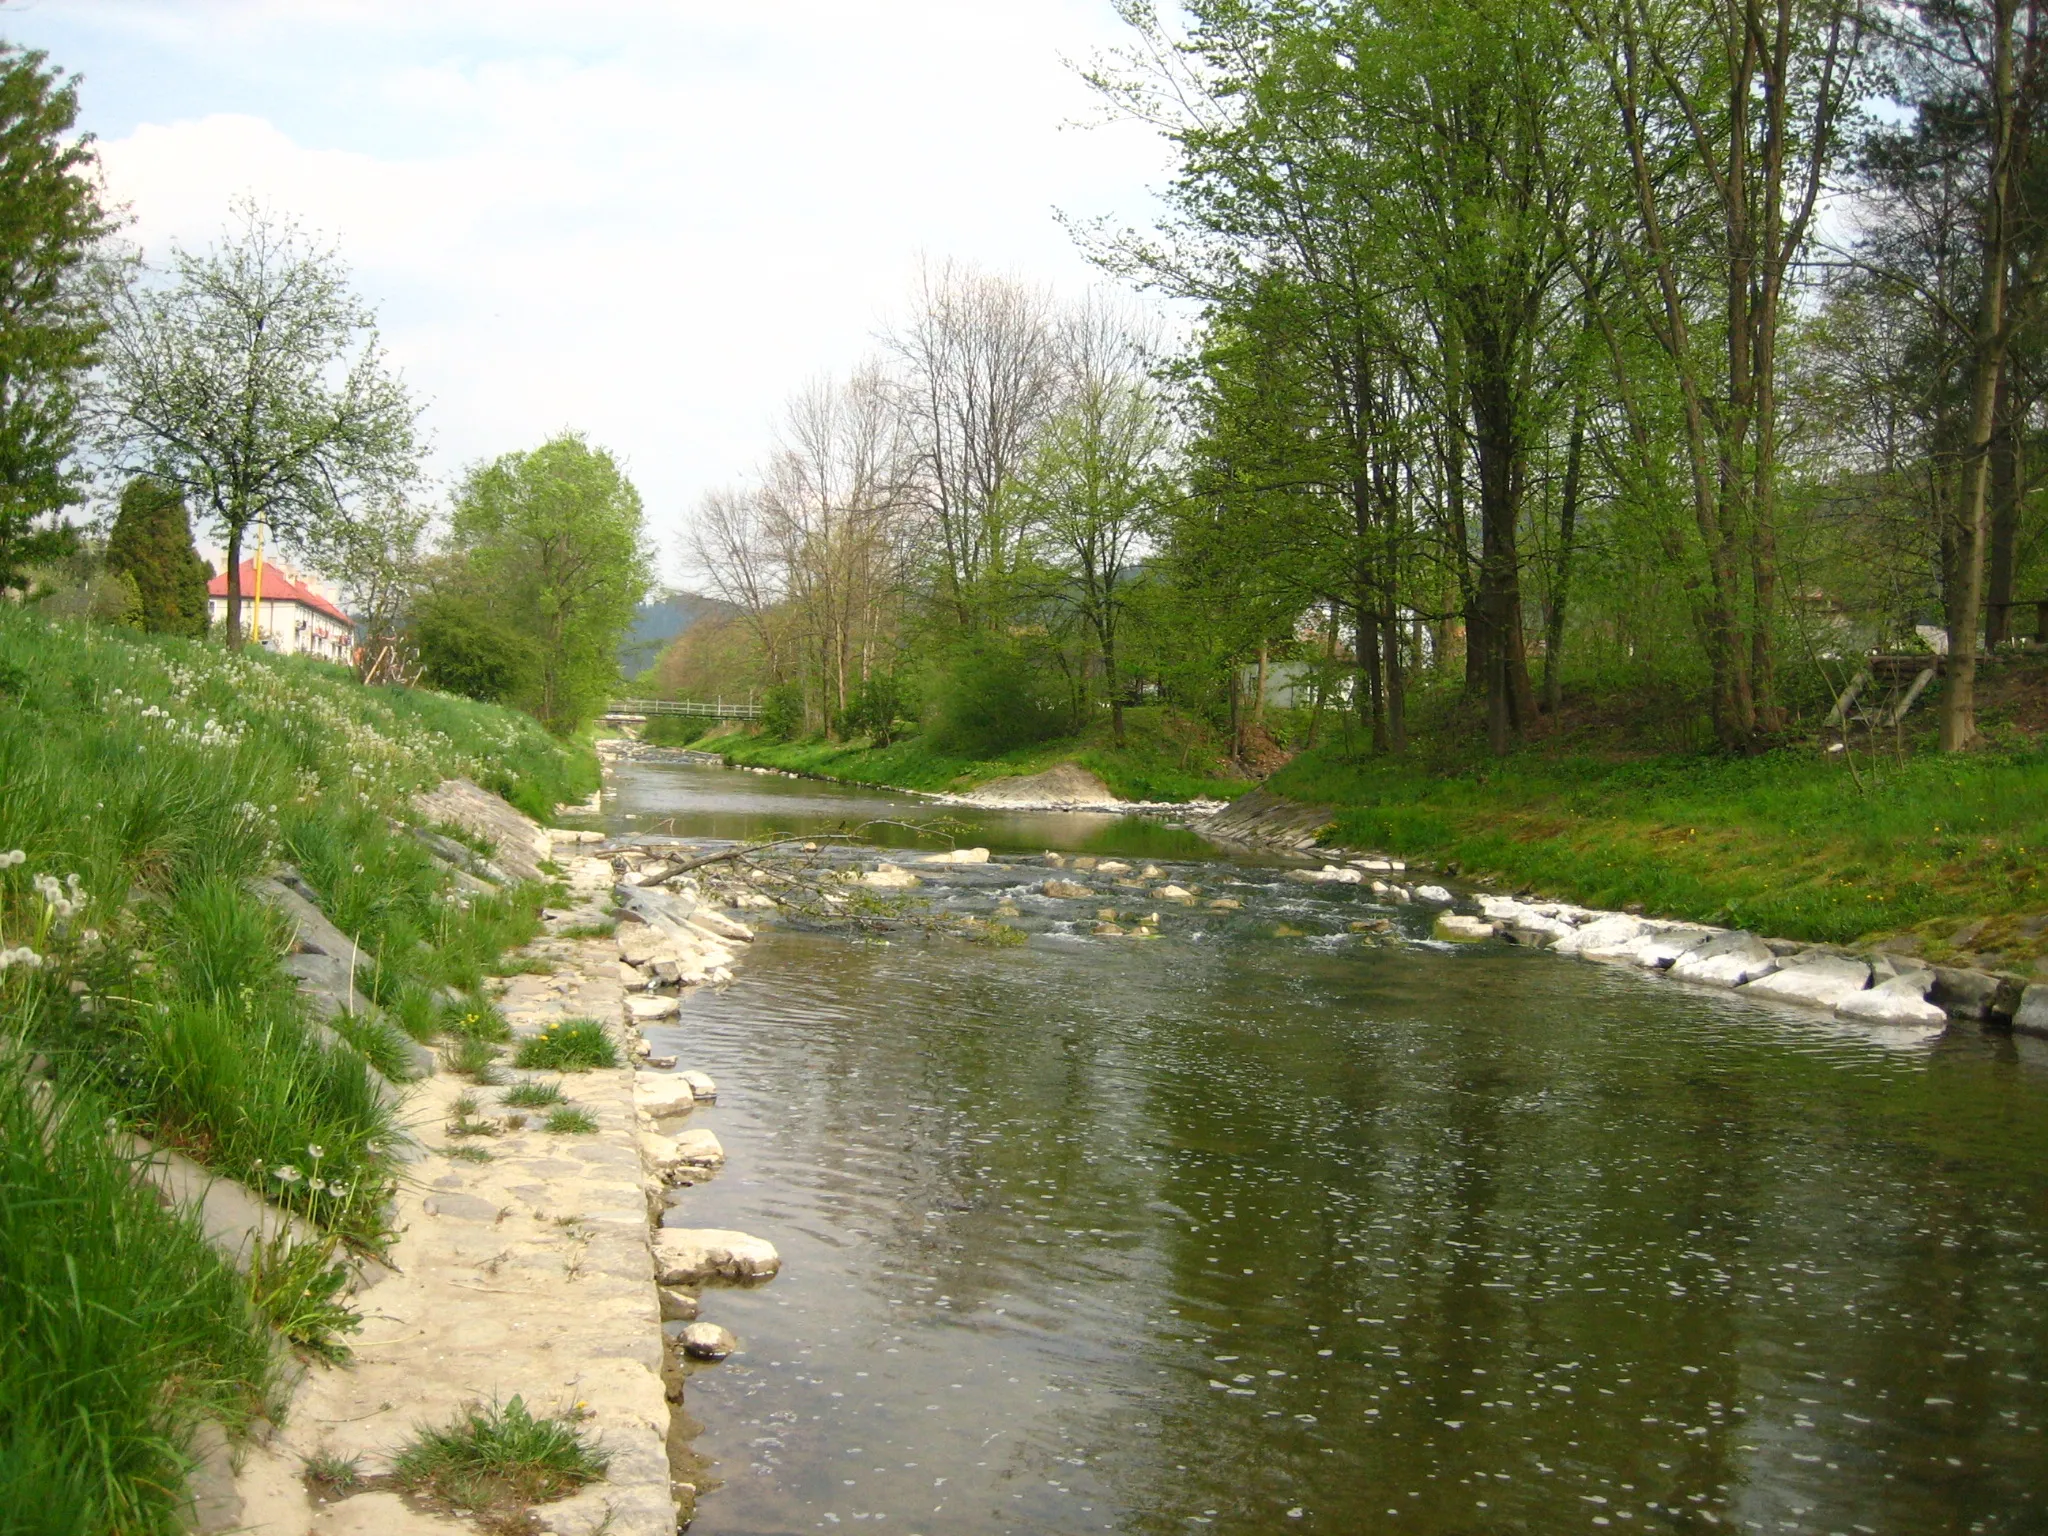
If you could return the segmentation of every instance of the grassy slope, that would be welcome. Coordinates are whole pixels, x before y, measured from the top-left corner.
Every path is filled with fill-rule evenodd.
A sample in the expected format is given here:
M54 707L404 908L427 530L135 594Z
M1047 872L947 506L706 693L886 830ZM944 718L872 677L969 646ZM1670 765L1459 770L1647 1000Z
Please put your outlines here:
M1086 733L980 759L935 752L918 737L878 749L859 742L840 744L813 738L789 743L736 732L706 738L697 745L747 765L768 766L853 782L935 792L960 793L1000 778L1032 774L1064 762L1075 762L1097 774L1121 799L1156 801L1233 798L1251 786L1241 778L1230 777L1204 733L1158 707L1126 710L1126 747L1119 749L1109 741L1107 722Z
M303 1296L246 1283L180 1235L177 1219L148 1200L113 1212L104 1189L128 1185L99 1128L121 1124L250 1182L350 1244L377 1246L402 1134L361 1052L322 1043L281 966L283 929L248 883L283 858L297 863L327 910L374 961L366 985L406 1025L425 1034L449 1019L433 988L477 989L499 949L531 932L536 891L454 902L446 875L394 825L413 790L464 773L537 810L587 795L596 765L517 715L435 695L363 689L341 668L44 622L35 613L0 604L0 946L14 962L0 968L0 1109L25 1103L28 1053L40 1055L74 1126L43 1158L10 1165L8 1230L73 1266L0 1267L0 1508L25 1512L2 1530L170 1530L180 1427L193 1412L248 1417L271 1389L267 1328L303 1311ZM24 1496L53 1465L103 1468L63 1509ZM67 1303L50 1288L75 1269L106 1326L60 1325ZM126 1234L111 1263L88 1249L112 1224ZM390 1026L367 1019L348 1032L375 1048ZM167 1310L166 1287L204 1303L198 1313Z
M2021 915L2048 907L2048 747L2009 732L1998 749L1950 758L1923 749L1875 764L1859 752L1860 783L1840 754L1829 758L1815 742L1746 760L1684 753L1645 757L1572 745L1535 746L1498 763L1417 755L1403 761L1345 759L1330 751L1297 758L1268 782L1276 794L1337 809L1336 841L1447 863L1597 906L1638 904L1655 913L1745 926L1777 936L1842 942L1916 929L1929 955L1944 955L1962 918L1992 917L1971 948L2019 962L2041 952L2043 937L2022 932Z

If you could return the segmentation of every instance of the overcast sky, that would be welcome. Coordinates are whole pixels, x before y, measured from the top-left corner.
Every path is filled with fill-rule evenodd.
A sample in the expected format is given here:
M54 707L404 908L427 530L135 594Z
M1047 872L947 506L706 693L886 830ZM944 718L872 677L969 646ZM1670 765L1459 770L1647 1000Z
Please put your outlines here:
M380 314L389 351L426 402L438 476L570 426L620 454L643 494L665 564L673 571L676 536L701 491L741 476L760 454L784 397L808 378L858 361L902 301L919 254L959 257L1076 292L1097 279L1055 220L1055 211L1143 223L1168 161L1148 129L1108 124L1070 66L1123 39L1108 0L331 0L18 0L0 7L0 33L82 76L83 125L99 138L110 195L133 214L132 236L157 258L173 240L200 248L219 236L232 198L251 192L333 238Z

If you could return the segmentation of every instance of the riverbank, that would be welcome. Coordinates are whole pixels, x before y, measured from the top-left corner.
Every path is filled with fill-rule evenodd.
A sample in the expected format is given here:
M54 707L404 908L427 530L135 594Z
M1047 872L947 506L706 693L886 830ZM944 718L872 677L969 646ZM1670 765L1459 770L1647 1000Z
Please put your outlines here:
M919 737L877 747L862 742L834 743L818 737L786 742L742 728L723 730L692 743L699 750L715 752L737 765L769 767L857 785L950 796L967 796L1010 779L1037 775L1070 763L1099 778L1116 801L1157 804L1230 799L1250 787L1248 780L1235 776L1203 732L1153 706L1126 710L1126 747L1115 748L1104 729L1047 742L982 759L935 750Z
M669 1431L677 1363L664 1355L651 1223L688 1165L659 1129L695 1108L693 1078L631 1069L639 1016L675 1011L674 987L727 969L734 955L691 940L697 971L626 977L609 904L615 870L580 847L595 833L547 833L514 806L584 806L599 783L596 758L513 712L428 693L363 688L342 668L61 623L0 606L0 1247L0 1335L10 1342L0 1382L0 1501L12 1536L263 1528L277 1535L436 1528L439 1508L535 1505L562 1530L674 1531ZM503 1343L513 1275L535 1285L528 1337L550 1340L553 1370L524 1376ZM463 1482L461 1461L481 1437L519 1442L532 1476ZM585 1324L561 1317L563 1288L587 1275L598 1301Z

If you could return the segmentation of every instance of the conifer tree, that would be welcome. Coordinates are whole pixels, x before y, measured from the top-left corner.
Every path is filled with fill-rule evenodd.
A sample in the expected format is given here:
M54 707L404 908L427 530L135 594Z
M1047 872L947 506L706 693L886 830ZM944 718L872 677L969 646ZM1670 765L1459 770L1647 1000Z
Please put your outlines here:
M175 488L139 475L123 490L119 513L107 544L106 565L110 572L125 573L134 581L140 597L142 627L149 632L199 636L207 630L209 566L196 552L184 498Z

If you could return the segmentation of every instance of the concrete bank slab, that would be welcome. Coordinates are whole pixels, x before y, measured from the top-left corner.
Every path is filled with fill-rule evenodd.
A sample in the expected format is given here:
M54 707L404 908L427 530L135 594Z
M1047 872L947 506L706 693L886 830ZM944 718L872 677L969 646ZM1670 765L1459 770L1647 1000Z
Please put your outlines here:
M414 1133L427 1150L400 1195L393 1272L357 1297L364 1319L349 1365L313 1368L292 1402L286 1427L267 1446L251 1451L237 1482L251 1536L331 1536L370 1531L426 1536L474 1527L413 1509L386 1490L318 1504L303 1485L303 1463L316 1454L359 1459L362 1476L384 1474L418 1425L446 1423L472 1402L520 1396L535 1413L575 1410L612 1458L606 1481L535 1511L544 1529L567 1535L673 1536L679 1522L668 1451L671 1414L662 1379L663 1353L631 1068L562 1076L567 1099L597 1119L594 1135L552 1135L502 1104L503 1088L482 1088L445 1074L415 1085L405 1105ZM563 1016L590 1016L618 1027L625 1002L608 942L544 940L533 951L558 961L555 975L513 977L500 1004L522 1035ZM476 1095L480 1119L500 1122L500 1135L451 1137L454 1101L464 1091ZM489 1162L463 1161L448 1152L480 1146Z

